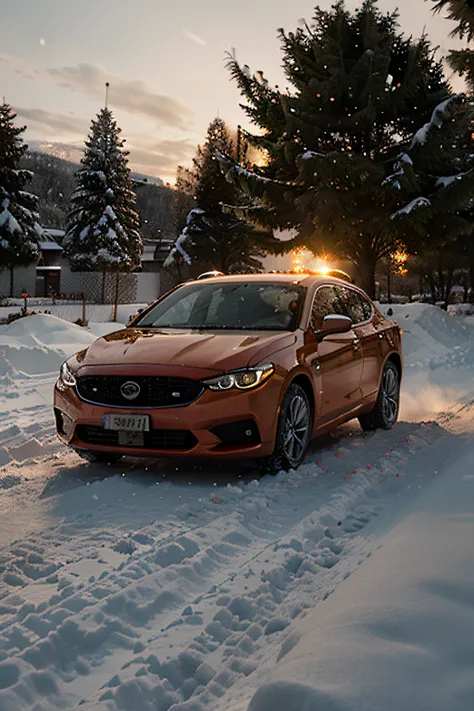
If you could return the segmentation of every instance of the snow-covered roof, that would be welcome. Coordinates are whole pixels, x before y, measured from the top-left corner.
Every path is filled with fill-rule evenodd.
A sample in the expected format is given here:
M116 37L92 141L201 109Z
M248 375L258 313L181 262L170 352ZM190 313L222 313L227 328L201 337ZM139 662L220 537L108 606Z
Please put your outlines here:
M50 236L53 238L61 239L63 238L65 234L65 230L54 228L43 228L45 234Z
M56 242L54 241L40 241L38 244L41 251L62 251L63 247Z
M53 228L43 228L41 235L41 238L39 242L39 248L43 251L62 251L63 247L60 245L63 239L65 234L64 230Z

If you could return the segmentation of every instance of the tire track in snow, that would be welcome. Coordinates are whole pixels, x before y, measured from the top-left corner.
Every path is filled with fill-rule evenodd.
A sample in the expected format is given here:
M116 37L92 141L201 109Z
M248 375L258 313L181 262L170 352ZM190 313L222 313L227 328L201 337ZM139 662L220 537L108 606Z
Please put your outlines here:
M145 526L124 540L137 548L114 568L75 584L67 565L60 566L48 577L54 594L37 604L23 600L21 587L3 599L4 621L0 628L0 656L18 671L18 680L0 692L0 703L16 704L15 709L31 708L19 701L34 684L40 672L55 691L51 699L54 705L72 709L83 697L96 703L112 703L114 709L138 708L127 703L128 695L138 698L143 708L160 694L172 704L190 699L208 709L241 677L252 673L262 640L282 633L306 608L288 607L292 592L308 590L308 603L312 581L325 577L319 595L329 594L328 582L351 547L354 535L375 517L381 504L367 504L366 492L388 479L400 488L409 459L447 435L435 424L417 426L401 424L391 432L346 441L337 451L333 448L320 453L317 465L309 463L296 472L217 490L207 500L180 506L168 520L160 523L163 538L157 538L155 525ZM49 565L46 554L63 540L64 532L51 531L44 547L14 549L33 566ZM89 693L83 696L84 676L88 676ZM105 670L123 668L117 678ZM201 667L211 656L216 667ZM114 483L113 478L99 484L106 488ZM179 653L167 661L171 648ZM366 509L357 509L362 498ZM223 512L215 519L216 508Z

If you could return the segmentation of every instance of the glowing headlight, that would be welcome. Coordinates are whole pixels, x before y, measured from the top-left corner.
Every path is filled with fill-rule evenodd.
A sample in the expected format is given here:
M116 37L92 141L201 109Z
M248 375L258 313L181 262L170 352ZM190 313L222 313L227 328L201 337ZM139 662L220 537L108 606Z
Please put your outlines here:
M241 370L232 372L213 378L202 381L208 388L214 391L226 391L235 388L241 390L250 389L259 385L265 380L271 376L274 371L274 367L271 363L257 366Z
M58 378L57 385L58 389L63 391L71 387L74 387L76 383L76 380L74 375L67 364L67 362L64 362L60 369L59 380Z

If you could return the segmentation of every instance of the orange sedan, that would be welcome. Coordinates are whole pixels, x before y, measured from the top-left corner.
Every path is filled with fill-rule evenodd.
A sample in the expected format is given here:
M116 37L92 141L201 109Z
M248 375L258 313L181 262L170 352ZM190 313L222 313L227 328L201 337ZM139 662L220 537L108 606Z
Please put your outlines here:
M307 274L260 274L256 275L221 276L181 284L134 318L127 328L101 338L63 364L53 395L58 438L89 460L111 462L123 456L162 456L225 459L259 458L269 470L296 468L303 460L312 438L356 416L364 429L389 428L397 421L402 368L400 328L381 314L363 291L339 279Z

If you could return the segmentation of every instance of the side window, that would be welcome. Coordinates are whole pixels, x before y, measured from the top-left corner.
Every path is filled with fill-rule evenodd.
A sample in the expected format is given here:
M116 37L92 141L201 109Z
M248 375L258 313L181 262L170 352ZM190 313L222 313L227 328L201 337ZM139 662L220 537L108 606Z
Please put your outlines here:
M360 294L359 293L359 297L361 301L364 314L364 320L368 320L372 317L373 313L373 308L371 302L368 301L365 297Z
M338 293L339 290L332 286L323 286L318 289L314 298L311 316L310 327L315 330L319 330L322 326L323 322L325 316L334 314L341 315L346 315L343 304Z
M362 301L358 292L344 287L339 287L338 290L342 292L341 297L344 303L346 314L351 319L353 324L357 324L366 320L365 314Z

